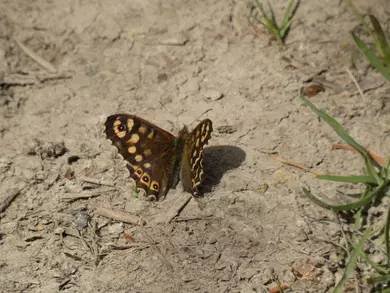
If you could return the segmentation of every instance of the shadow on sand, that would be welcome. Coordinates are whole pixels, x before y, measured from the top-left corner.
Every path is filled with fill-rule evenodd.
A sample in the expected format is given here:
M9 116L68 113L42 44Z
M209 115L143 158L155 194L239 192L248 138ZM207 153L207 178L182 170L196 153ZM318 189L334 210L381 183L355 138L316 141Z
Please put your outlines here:
M200 189L201 193L210 192L213 186L219 184L224 173L225 173L229 170L237 168L242 164L246 157L245 153L240 147L231 146L225 145L227 146L221 146L209 147L204 149L204 171L205 177Z

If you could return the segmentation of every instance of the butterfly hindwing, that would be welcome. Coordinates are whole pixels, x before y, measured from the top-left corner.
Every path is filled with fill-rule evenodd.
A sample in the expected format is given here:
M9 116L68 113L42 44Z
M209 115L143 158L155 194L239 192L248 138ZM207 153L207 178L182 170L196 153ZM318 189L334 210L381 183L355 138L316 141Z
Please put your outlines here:
M183 163L182 167L184 173L186 172L183 168L187 167L183 164L187 163L189 166L191 178L192 193L197 196L198 192L198 187L201 183L203 179L203 165L204 153L203 149L206 144L211 137L211 134L213 130L211 120L205 119L197 125L195 129L188 135L186 142L186 146L185 153L187 157L185 162ZM182 180L183 185L185 185L184 180Z
M145 190L147 195L152 194L158 197L165 195L169 187L168 185L172 171L176 156L175 151L175 137L168 132L137 116L124 114L117 114L108 117L105 123L105 132L107 137L117 148L119 152L127 162L127 167L131 176L136 182L136 186Z

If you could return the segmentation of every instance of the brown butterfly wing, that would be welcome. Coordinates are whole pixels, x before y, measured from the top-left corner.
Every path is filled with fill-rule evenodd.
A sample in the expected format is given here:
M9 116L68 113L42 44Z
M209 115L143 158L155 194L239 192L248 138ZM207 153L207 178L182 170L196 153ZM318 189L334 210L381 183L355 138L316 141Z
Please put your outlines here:
M152 194L158 197L165 196L169 188L168 184L172 174L176 157L175 150L175 137L168 132L137 116L124 114L116 114L108 117L105 123L105 132L107 137L117 148L119 152L127 162L127 167L130 173L131 178L135 179L137 188L143 188L147 195Z
M201 183L203 179L203 164L204 154L203 147L207 144L213 130L211 120L205 119L197 125L197 127L187 136L185 146L182 163L181 170L180 178L183 185L184 189L190 192L195 195L199 194L198 187Z

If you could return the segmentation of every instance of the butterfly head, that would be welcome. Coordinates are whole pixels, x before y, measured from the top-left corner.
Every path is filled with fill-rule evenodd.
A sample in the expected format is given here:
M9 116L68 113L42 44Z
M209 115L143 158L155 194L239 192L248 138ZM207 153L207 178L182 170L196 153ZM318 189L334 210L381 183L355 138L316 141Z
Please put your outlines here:
M179 131L178 136L180 138L184 138L184 139L188 137L189 131L187 127L188 126L185 126Z

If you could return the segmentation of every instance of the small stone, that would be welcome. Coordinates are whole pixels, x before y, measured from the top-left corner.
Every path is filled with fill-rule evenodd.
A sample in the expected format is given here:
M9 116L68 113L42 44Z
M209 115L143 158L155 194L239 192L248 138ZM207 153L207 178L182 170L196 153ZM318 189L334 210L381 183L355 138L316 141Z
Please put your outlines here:
M108 232L111 234L119 235L119 234L123 233L124 229L123 228L123 223L119 222L121 223L116 223L109 226L108 228Z
M259 193L263 194L268 190L269 186L267 183L264 183L262 184L256 188L256 191Z
M216 101L222 99L224 97L223 93L220 92L216 90L210 89L205 91L204 96L208 99L213 100L211 101Z
M268 268L264 269L262 276L262 284L264 284L264 285L268 283L274 279L274 269L272 268Z
M163 40L159 43L162 45L177 46L181 46L185 45L188 41L188 40L185 36L181 35L177 36Z
M169 76L165 73L161 73L157 76L157 80L159 84L160 83L164 81L167 81L168 77Z
M211 244L215 244L218 240L216 235L213 234L209 236L207 240L207 243Z
M76 213L73 220L76 225L77 229L81 230L82 229L86 228L88 225L88 221L89 223L90 215L86 212L82 211L77 213Z
M223 125L221 126L216 129L218 133L223 134L231 134L235 132L236 132L236 128L235 126L227 125Z
M246 279L248 280L252 278L258 271L258 269L256 268L248 268L246 269L245 269L239 272L239 278L242 280Z

